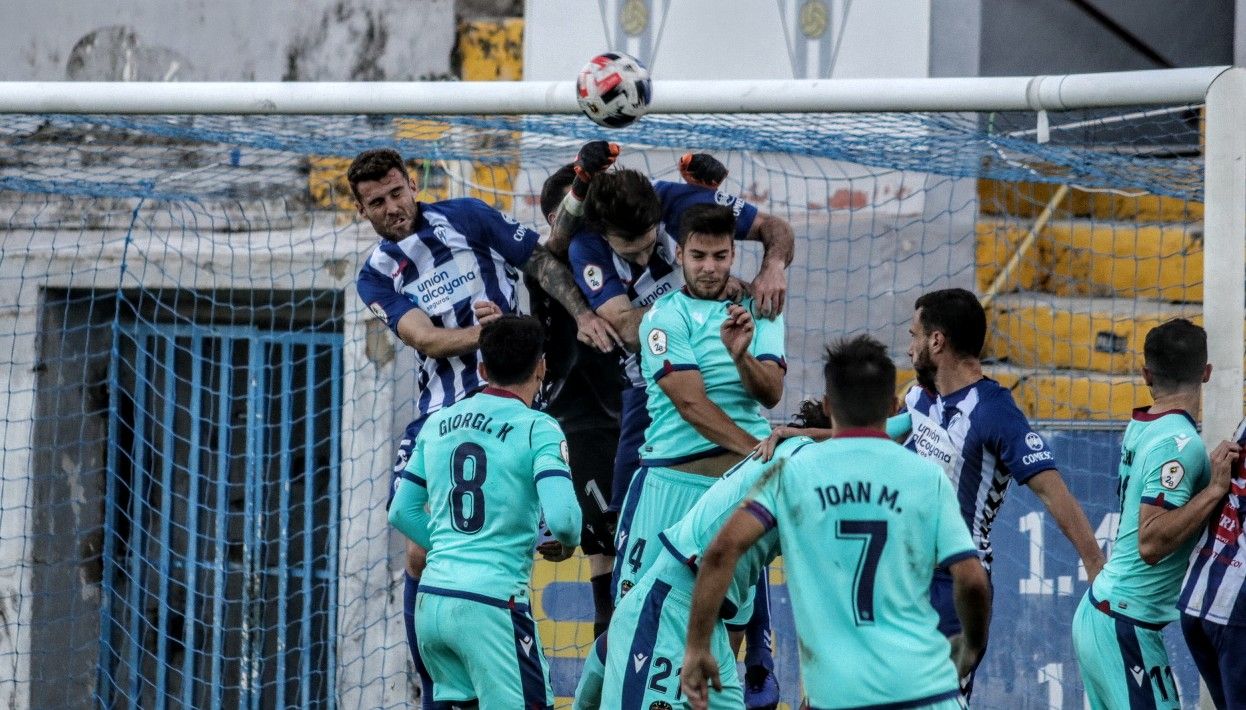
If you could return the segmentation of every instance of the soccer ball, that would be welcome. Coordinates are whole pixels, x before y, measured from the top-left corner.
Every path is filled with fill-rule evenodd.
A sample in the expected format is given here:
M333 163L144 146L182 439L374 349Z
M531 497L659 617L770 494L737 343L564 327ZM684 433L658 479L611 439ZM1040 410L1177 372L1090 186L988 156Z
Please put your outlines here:
M591 120L604 127L621 128L629 125L646 113L651 97L651 79L648 71L640 61L633 57L619 52L608 52L599 55L590 60L580 72L577 78L577 101L580 108Z

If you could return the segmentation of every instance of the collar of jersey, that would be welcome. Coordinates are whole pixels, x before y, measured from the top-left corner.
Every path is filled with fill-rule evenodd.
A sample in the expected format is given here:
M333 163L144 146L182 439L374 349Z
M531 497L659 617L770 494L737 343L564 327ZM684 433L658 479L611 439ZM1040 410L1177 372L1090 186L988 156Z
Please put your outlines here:
M1162 412L1149 412L1146 406L1135 408L1132 413L1132 419L1136 421L1146 422L1150 422L1158 420L1163 417L1172 414L1179 414L1185 417L1193 426L1197 427L1197 423L1191 415L1186 411L1182 409L1176 409L1166 410Z
M481 390L481 394L491 395L504 398L508 398L523 402L523 399L519 396L510 391L495 387L487 386Z
M849 438L875 438L890 439L884 431L868 428L861 427L859 428L848 428L836 431L832 438L838 439Z
M983 376L982 378L953 392L946 395L939 395L938 398L944 405L950 404L954 405L965 398L969 392L976 388L981 384L990 380L989 377Z

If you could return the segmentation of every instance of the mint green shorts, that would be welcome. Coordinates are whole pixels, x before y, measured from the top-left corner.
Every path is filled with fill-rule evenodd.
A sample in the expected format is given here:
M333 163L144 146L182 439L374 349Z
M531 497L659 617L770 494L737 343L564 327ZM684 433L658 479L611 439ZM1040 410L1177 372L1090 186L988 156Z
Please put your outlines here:
M527 604L511 604L479 595L451 590L426 591L422 586L416 600L416 619L419 651L434 683L434 699L438 702L461 702L478 700L480 710L509 710L553 707L554 698L550 684L549 671L535 622Z
M1092 708L1099 709L1136 708L1179 709L1181 705L1163 638L1161 626L1141 625L1114 616L1095 608L1090 592L1086 592L1075 613L1072 629L1072 638L1085 690Z
M653 708L682 708L686 705L680 688L680 672L684 655L694 576L691 570L663 551L648 571L616 607L609 627L601 710L649 710ZM725 624L719 620L711 637L711 649L718 660L722 692L711 691L709 708L737 710L745 705L735 656L732 652Z
M667 468L642 466L633 477L621 509L616 532L616 553L613 581L616 604L641 578L657 557L661 544L656 535L680 520L719 478L682 472Z

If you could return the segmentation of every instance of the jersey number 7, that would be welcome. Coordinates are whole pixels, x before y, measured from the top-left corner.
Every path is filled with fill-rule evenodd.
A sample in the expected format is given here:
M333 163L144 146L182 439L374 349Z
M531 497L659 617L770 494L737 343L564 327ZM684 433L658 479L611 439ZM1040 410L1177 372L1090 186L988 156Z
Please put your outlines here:
M858 540L864 543L859 557L854 580L854 609L855 621L858 626L872 625L875 619L874 608L874 589L878 563L887 540L888 525L886 520L839 520L836 533L837 539Z

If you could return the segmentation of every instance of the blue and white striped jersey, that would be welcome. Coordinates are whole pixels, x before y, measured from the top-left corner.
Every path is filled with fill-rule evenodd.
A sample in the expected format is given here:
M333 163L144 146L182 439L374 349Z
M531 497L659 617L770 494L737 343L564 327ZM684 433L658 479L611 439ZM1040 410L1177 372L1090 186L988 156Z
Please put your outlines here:
M676 291L684 286L684 278L675 256L679 224L685 211L694 204L721 204L731 207L736 215L736 239L745 239L757 215L757 209L737 196L690 184L656 181L652 183L662 206L654 255L643 267L623 259L612 250L603 236L595 232L581 231L573 238L569 251L572 272L589 305L595 310L612 298L625 294L634 307L649 306L664 294ZM638 355L632 354L627 359L624 369L632 387L645 387L645 382L640 373Z
M961 514L988 570L993 556L990 540L991 527L998 513L1011 479L1023 484L1041 471L1056 468L1055 458L1042 437L1034 431L1015 403L1009 390L989 378L985 378L943 398L916 385L906 394L905 404L912 421L912 430L904 445L922 456L939 463L953 484Z
M416 232L399 242L381 239L357 277L357 292L373 314L395 331L402 316L416 307L428 315L434 326L452 328L469 327L475 324L472 302L489 299L507 313L516 312L517 268L527 261L538 242L540 234L475 198L461 198L420 205ZM477 374L477 354L432 359L420 353L418 363L418 419L459 401L482 385Z
M1239 469L1231 483L1231 489L1218 514L1212 517L1191 554L1184 584L1177 606L1183 613L1222 625L1246 627L1246 596L1243 592L1246 579L1246 478Z

